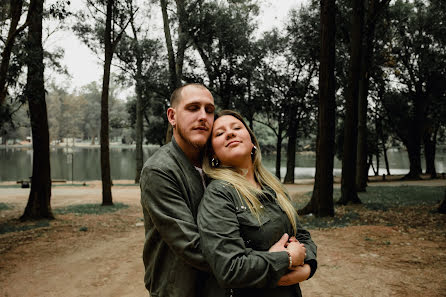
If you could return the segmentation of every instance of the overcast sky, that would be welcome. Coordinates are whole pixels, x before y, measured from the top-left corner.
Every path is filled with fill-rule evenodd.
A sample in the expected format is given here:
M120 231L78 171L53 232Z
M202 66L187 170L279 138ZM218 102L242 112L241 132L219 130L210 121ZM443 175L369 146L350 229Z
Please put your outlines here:
M69 30L54 34L47 42L47 47L60 46L65 49L65 54L61 64L65 65L71 77L62 76L51 72L45 73L50 80L54 79L58 84L62 84L71 91L76 88L83 86L93 81L101 82L102 78L103 67L100 59L91 52L86 45L80 42L74 34ZM286 19L288 13L291 8L300 7L301 4L307 2L307 0L263 0L261 6L261 14L259 19L260 31L267 30L275 26L281 27ZM84 6L84 0L71 0L70 11L75 12ZM158 18L154 20L156 26L162 34L162 20Z

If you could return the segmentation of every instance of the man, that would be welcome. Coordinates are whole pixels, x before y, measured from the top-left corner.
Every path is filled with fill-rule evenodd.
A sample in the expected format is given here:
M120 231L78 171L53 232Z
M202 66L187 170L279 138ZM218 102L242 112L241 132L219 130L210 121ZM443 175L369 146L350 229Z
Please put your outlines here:
M145 285L149 292L151 297L192 297L199 296L200 287L204 282L209 268L201 253L200 242L196 220L198 206L204 192L204 180L201 170L201 153L210 135L214 119L214 104L213 95L201 84L189 84L179 88L173 92L170 102L171 106L167 112L168 119L173 128L173 134L172 141L161 148L147 160L142 171L140 183L141 191L141 202L143 209L146 234L143 255L143 259L145 267Z
M147 160L142 170L140 182L141 192L141 202L143 210L145 226L145 240L143 254L145 269L144 283L151 297L197 297L201 295L202 288L205 284L210 269L201 252L199 235L196 220L198 207L204 192L205 182L201 168L202 152L212 130L215 109L213 97L207 88L199 84L187 84L175 90L172 95L170 101L171 106L167 112L168 119L173 128L173 134L172 141L161 148ZM296 278L291 272L281 278L278 285L290 285L296 283ZM288 235L284 235L270 250L283 248L288 240Z

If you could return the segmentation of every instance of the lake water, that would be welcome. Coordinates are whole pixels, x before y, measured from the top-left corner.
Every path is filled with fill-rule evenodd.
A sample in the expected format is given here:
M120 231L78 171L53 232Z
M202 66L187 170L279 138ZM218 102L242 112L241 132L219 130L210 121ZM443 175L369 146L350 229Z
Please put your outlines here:
M97 180L101 180L100 163L100 151L99 147L74 147L72 148L51 148L50 158L51 166L51 175L53 179L59 179L80 181ZM5 147L0 145L0 182L5 181L13 181L27 179L32 175L32 148ZM120 147L110 147L111 175L112 179L124 179L133 180L135 176L135 151L134 147ZM313 178L315 173L315 155L307 153L298 153L296 157L295 178L300 179ZM406 174L409 170L409 164L407 152L403 151L396 152L388 152L391 174ZM446 152L437 152L436 159L436 168L437 172L446 172ZM263 163L273 174L275 170L275 155L267 155L263 157ZM341 176L341 160L335 159L334 168L334 176ZM146 160L158 147L144 147L144 160ZM384 159L380 158L380 175L387 174L385 168ZM283 158L281 166L281 174L283 179L286 173L286 159ZM373 175L372 168L368 174Z

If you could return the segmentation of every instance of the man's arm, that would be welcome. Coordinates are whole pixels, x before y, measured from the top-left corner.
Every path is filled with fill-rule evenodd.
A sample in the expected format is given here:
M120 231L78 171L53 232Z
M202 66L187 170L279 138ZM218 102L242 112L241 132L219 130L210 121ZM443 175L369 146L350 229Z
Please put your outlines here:
M174 177L159 169L149 168L145 167L142 172L141 177L141 203L143 207L143 211L148 213L156 228L159 232L162 238L174 252L188 264L200 270L209 271L209 267L202 254L200 246L200 239L196 223L191 211L185 201L179 188L178 183Z

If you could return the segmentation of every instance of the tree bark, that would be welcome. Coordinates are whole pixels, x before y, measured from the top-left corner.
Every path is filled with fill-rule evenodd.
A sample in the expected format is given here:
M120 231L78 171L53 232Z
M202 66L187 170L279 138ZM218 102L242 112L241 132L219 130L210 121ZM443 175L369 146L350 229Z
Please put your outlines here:
M10 15L11 21L9 29L8 34L1 56L2 57L0 65L0 105L4 103L6 98L7 90L7 77L10 59L12 52L13 46L15 42L16 37L19 33L25 29L29 22L30 13L28 13L27 19L25 23L17 29L17 27L21 17L23 4L23 0L10 0Z
M184 26L186 20L187 14L185 10L185 5L184 0L176 0L177 11L178 19L178 31L177 52L177 56L175 62L175 68L177 84L178 88L181 84L183 72L184 57L187 44L188 40L186 32Z
M357 191L361 192L365 192L366 190L368 178L367 145L367 120L368 100L368 96L371 64L373 53L375 23L371 21L370 15L368 15L368 22L363 45L362 56L359 85L358 120L358 133L357 156L357 162L356 183Z
M136 164L135 183L139 183L141 171L143 167L143 116L143 102L142 72L142 60L140 56L137 60L136 86L136 122L135 126L136 144L136 152L135 156L136 160Z
M168 14L167 9L167 0L160 0L162 12L164 31L166 46L168 54L169 76L170 80L169 82L170 88L170 92L174 91L178 84L178 79L176 74L175 57L172 40L170 31L170 27Z
M24 212L20 220L37 219L53 219L50 201L51 199L51 179L49 151L49 133L47 111L45 97L42 34L43 4L44 0L36 0L30 2L29 12L30 21L26 51L27 51L27 63L28 69L25 93L28 100L32 134L33 150L33 164L30 195Z
M135 179L135 183L139 183L140 179L140 175L143 167L143 125L143 77L142 73L143 63L143 57L142 59L140 44L138 40L138 33L135 26L133 15L134 15L133 6L131 6L131 12L132 14L130 23L134 37L135 44L136 64L135 82L136 104L136 113L135 134L136 138L135 159L136 166Z
M361 203L356 190L356 169L357 147L357 140L358 136L357 131L358 115L359 75L361 68L362 35L364 20L364 0L353 0L352 29L350 46L351 46L349 81L349 86L346 98L346 106L344 126L344 138L342 166L341 189L341 197L339 201L340 204L357 203Z
M378 140L381 144L381 149L383 152L387 174L388 175L390 175L390 168L387 153L386 143L386 139L385 139L382 127L381 118L377 116L376 119L375 124L376 122L376 132L378 135Z
M314 213L317 217L330 216L334 216L333 195L333 177L334 155L335 123L335 78L334 74L335 62L335 0L321 0L320 5L321 40L320 55L319 78L319 95L318 118L318 130L316 148L316 167L315 180L312 197L309 203L299 213L303 214L308 213Z
M443 199L439 206L438 211L443 214L446 214L446 191L445 189L445 194Z
M431 131L427 129L426 130L423 138L424 144L424 150L426 166L426 174L430 175L432 179L435 179L437 176L435 165L436 145L436 141L438 129L438 127L437 127L433 129L435 131Z
M409 137L408 141L404 143L407 149L409 159L410 167L409 172L405 177L404 175L403 179L412 180L419 180L420 178L420 174L422 173L421 164L421 151L420 142L417 136L409 136Z
M275 174L278 179L281 180L281 171L280 173L281 165L281 153L282 145L283 137L282 139L283 128L279 120L279 126L277 138L276 147L276 151L275 170Z
M184 0L176 0L177 10L179 20L178 35L179 33L177 58L175 58L175 52L174 52L172 39L170 31L170 24L167 9L167 0L160 0L161 7L163 20L164 32L167 50L168 54L169 76L169 81L170 93L172 93L177 87L181 86L182 72L183 67L184 53L186 48L187 40L183 26L183 22L185 17ZM170 124L169 124L166 132L165 143L170 142L173 134L173 130Z
M298 123L296 119L297 115L297 107L293 106L290 108L289 119L289 123L287 131L288 138L287 153L287 169L284 181L285 184L293 184L295 177L294 173L295 165L295 160L297 140L297 135Z
M106 24L104 35L104 43L105 53L104 68L101 101L101 127L100 131L101 161L102 194L102 205L113 205L111 187L112 183L111 179L109 149L109 119L108 108L110 73L111 64L113 55L113 49L111 32L112 18L113 18L112 13L114 2L114 0L107 0Z

